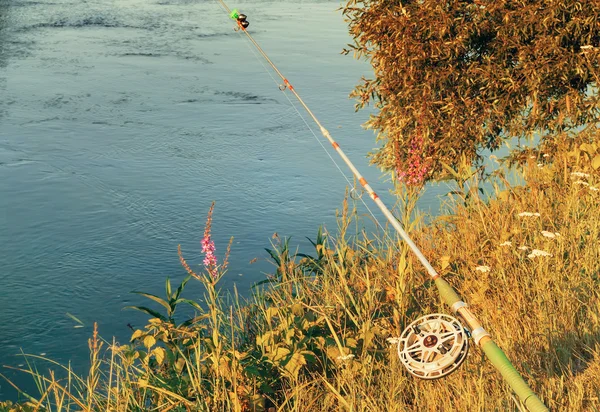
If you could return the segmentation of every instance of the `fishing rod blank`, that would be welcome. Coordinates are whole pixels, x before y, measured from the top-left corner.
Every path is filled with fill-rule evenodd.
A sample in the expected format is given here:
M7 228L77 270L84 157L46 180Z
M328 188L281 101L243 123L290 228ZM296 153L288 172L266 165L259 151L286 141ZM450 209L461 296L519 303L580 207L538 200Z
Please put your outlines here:
M279 88L283 92L288 89L296 98L317 125L324 136L350 169L357 180L380 209L388 221L406 243L426 269L436 286L441 297L457 316L461 318L468 327L468 332L456 318L443 314L426 315L416 320L405 329L398 341L398 354L401 361L411 375L424 379L434 379L443 377L456 370L465 359L468 349L467 334L472 338L518 396L530 412L538 412L549 410L531 389L468 307L448 282L441 277L408 235L395 217L356 168L337 143L300 96L297 91L271 60L247 30L249 23L245 14L241 14L236 8L232 12L223 0L217 0L237 23L236 30L243 32L262 56L283 81Z

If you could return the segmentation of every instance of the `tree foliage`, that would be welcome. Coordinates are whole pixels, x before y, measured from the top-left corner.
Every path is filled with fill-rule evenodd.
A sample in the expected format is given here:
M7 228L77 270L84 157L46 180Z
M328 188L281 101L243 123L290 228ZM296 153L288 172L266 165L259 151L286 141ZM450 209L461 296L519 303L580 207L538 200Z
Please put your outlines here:
M546 0L446 0L350 0L342 10L355 42L351 47L356 57L369 60L374 70L374 79L363 78L352 94L358 99L357 110L372 102L379 111L367 123L367 127L376 130L383 145L372 156L371 161L385 170L394 172L407 183L419 185L426 181L444 178L448 166L456 170L463 164L481 161L479 154L483 148L497 149L505 139L537 133L546 139L558 132L565 132L600 119L598 98L600 43L600 0Z

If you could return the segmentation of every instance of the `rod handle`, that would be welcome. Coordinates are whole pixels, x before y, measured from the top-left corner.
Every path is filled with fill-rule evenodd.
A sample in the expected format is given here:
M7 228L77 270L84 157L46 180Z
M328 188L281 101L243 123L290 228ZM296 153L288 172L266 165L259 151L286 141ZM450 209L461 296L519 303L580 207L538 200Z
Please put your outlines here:
M489 360L496 368L525 405L529 412L546 412L550 411L531 389L511 363L504 353L496 344L493 340L489 339L482 343L481 347Z

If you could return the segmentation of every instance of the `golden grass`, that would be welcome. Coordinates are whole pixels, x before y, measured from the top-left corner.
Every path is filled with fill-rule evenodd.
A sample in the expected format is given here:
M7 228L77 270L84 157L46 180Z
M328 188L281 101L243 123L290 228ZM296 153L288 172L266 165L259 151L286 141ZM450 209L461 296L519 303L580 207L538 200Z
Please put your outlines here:
M53 372L42 376L32 365L28 371L38 383L40 393L24 404L0 403L0 411L142 411L232 410L323 411L513 411L524 410L478 348L472 348L464 365L454 374L437 381L416 380L406 373L386 338L399 336L405 325L423 314L447 311L419 263L401 243L382 233L377 237L348 232L357 216L345 205L340 212L338 233L316 243L313 258L294 258L284 242L277 239L275 282L258 291L249 302L229 304L218 292L216 282L205 276L195 275L207 288L208 307L190 325L178 325L152 318L145 329L136 333L136 343L128 346L109 345L105 356L96 334L90 341L91 363L89 377L78 377L68 369L52 364L68 377L57 380ZM473 192L448 203L449 211L426 226L412 228L411 235L431 261L464 298L533 389L552 411L600 411L600 191L600 170L591 166L592 158L581 155L578 141L561 148L551 147L527 154L518 172L527 184L510 187L502 173L496 178L492 200L487 201Z

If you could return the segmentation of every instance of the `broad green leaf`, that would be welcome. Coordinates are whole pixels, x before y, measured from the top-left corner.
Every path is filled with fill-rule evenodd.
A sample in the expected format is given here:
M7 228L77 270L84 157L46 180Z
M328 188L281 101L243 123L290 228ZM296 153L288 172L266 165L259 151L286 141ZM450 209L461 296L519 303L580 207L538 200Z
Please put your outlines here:
M302 253L297 253L296 255L297 257L306 258L313 260L316 260L313 256Z
M167 320L164 316L157 312L153 310L146 307L136 306L127 306L122 309L132 309L140 311L150 315L163 321L167 321Z
M352 348L356 349L358 345L358 341L354 338L347 338L345 341L345 346L348 348Z
M278 315L278 309L274 307L269 307L265 312L265 317L268 323L272 322L272 318Z
M275 394L275 390L268 384L266 382L262 382L260 385L260 390L262 393L269 394Z
M250 410L259 412L260 411L265 411L266 398L261 394L254 394L256 395L251 395L248 397Z
M592 161L592 167L596 170L600 168L600 154L594 157Z
M203 314L190 319L187 319L189 320L182 322L180 326L186 327L199 322L202 320L207 319L210 317L210 314Z
M244 370L248 376L261 377L261 373L259 369L256 367L251 365L245 367Z
M448 165L442 162L441 161L441 166L449 173L452 175L455 180L459 181L461 180L461 176L453 169Z
M182 282L178 288L174 297L174 299L178 299L181 294L187 283L191 278L191 275L188 275Z
M162 364L165 357L165 351L164 349L160 347L156 347L153 351L153 353L157 362L159 365Z
M307 363L305 357L300 353L296 352L288 359L284 366L285 369L293 379L297 379L300 369Z
M303 316L304 314L304 310L303 306L299 303L294 303L291 308L292 312L295 316Z
M317 247L317 243L312 240L308 237L305 237L313 246L314 247L316 248Z
M596 148L592 145L588 143L584 143L580 145L580 150L586 153L591 156L592 155L596 152Z
M185 365L185 360L182 358L180 358L176 361L175 366L176 369L180 374L183 369Z
M500 199L504 201L508 201L510 198L511 193L510 192L509 190L504 190L500 192L499 192L497 196Z
M132 341L142 336L144 332L143 331L138 329L132 335L130 339L130 341Z
M189 299L184 298L180 298L175 301L175 304L184 303L185 303L191 306L197 310L202 313L204 312L204 309L196 302Z
M172 295L171 284L170 280L167 276L165 283L165 286L166 294L169 299L171 299Z
M259 334L256 338L256 342L257 346L263 346L272 345L274 342L274 335L273 337L274 332L270 331L268 331L260 335Z
M290 350L284 347L277 347L275 350L267 355L273 363L278 363L283 360L286 356L290 354Z
M149 335L144 338L144 347L145 345L148 349L155 345L156 341L154 337L150 335Z
M143 296L156 302L166 308L169 314L171 313L171 308L167 302L159 297L154 295L143 292L135 291L130 292L136 294Z
M67 311L66 315L78 323L82 326L84 326L84 323L76 317L68 312Z
M292 328L285 330L285 343L290 346L291 346L294 340L295 334L295 330Z
M449 265L450 260L450 256L444 255L446 256L442 256L440 260L440 266L441 270L445 270Z
M276 264L279 265L281 264L280 258L276 252L270 249L264 248L269 254Z

